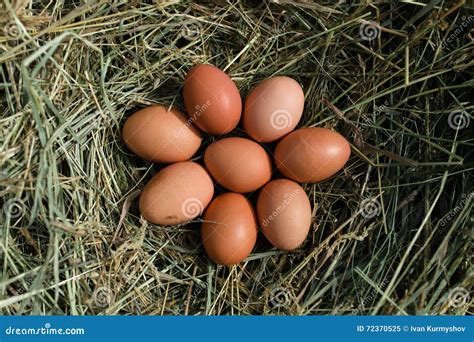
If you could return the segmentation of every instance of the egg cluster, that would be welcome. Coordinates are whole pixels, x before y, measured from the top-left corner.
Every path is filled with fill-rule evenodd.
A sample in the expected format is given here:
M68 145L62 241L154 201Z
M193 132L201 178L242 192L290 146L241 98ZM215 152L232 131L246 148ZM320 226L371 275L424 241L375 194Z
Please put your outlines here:
M339 133L323 128L305 128L294 130L303 115L304 93L299 83L288 77L277 76L265 80L256 86L246 98L242 115L242 101L237 87L227 74L212 65L202 64L192 68L186 76L183 92L184 100L188 115L175 108L158 105L142 109L128 118L123 128L123 139L130 150L145 159L156 162L170 164L157 173L144 188L140 196L139 207L143 217L154 224L173 225L190 221L203 214L201 233L203 244L209 257L218 263L225 265L237 264L246 258L252 251L256 242L258 227L275 247L285 250L293 250L303 243L310 229L312 216L310 202L304 190L297 182L319 182L336 174L346 163L350 155L350 145ZM236 137L227 137L215 141L208 146L204 154L204 167L190 160L198 150L202 141L201 130L214 135L221 135L233 131L242 117L243 129L251 139ZM264 147L259 144L278 141L273 155L275 166L286 178L270 180L273 172L272 160ZM244 195L260 189L255 210ZM214 198L214 180L229 191Z

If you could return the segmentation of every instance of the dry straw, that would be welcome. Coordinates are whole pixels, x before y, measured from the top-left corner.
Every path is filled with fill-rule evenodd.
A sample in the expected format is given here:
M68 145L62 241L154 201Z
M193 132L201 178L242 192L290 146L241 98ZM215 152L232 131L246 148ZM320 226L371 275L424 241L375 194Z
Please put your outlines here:
M441 314L467 314L469 302L452 306L447 298L454 287L472 291L472 201L464 201L461 195L473 192L473 158L472 101L472 38L459 20L470 17L463 6L449 7L451 2L366 2L254 1L156 1L152 3L96 1L5 1L0 9L0 20L4 28L0 33L0 206L0 307L3 314L174 314L294 314L425 314L435 311ZM209 262L199 242L198 222L178 227L160 227L141 221L134 196L160 167L136 158L121 142L120 130L126 117L135 110L157 102L183 108L181 89L186 71L196 63L212 63L229 73L244 95L258 82L274 74L295 77L304 87L306 106L300 126L320 126L338 130L351 142L353 154L342 173L320 184L304 185L314 208L314 220L310 235L300 249L290 253L274 250L262 238L247 261L230 269ZM448 126L448 117L451 112L461 113L468 125ZM363 203L371 203L370 215L364 215ZM206 138L204 148L213 139Z

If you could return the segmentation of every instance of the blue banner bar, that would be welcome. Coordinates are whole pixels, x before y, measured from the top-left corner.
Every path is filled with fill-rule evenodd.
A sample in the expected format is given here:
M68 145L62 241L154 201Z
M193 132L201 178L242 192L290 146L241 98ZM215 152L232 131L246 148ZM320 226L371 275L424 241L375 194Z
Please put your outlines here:
M130 341L143 340L166 341L237 341L241 342L254 341L290 342L299 341L406 341L439 341L474 342L474 318L470 316L316 316L294 317L273 316L215 317L196 316L192 317L149 316L0 316L0 341L49 341L58 340L89 341Z

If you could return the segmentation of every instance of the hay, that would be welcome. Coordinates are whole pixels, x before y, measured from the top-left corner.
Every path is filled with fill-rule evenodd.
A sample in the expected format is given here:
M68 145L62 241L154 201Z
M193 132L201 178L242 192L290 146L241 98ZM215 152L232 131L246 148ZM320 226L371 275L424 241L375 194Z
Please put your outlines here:
M0 35L0 191L2 208L0 238L0 306L3 314L89 314L218 315L280 314L300 315L349 314L471 314L473 236L472 229L473 154L472 89L473 46L471 29L473 10L441 1L373 3L286 1L261 2L243 1L155 2L61 1L8 1L0 9L0 22L4 28ZM325 183L304 185L314 207L314 223L307 241L294 253L275 250L261 236L249 260L232 268L217 266L207 258L200 243L198 221L178 227L160 227L141 221L136 201L131 199L161 166L143 161L125 148L119 133L125 119L135 110L157 102L183 108L181 89L186 71L196 63L211 63L230 73L244 97L255 84L271 75L288 75L302 83L306 96L305 114L298 127L319 126L338 130L351 142L353 154L343 171ZM197 159L214 137L207 137Z

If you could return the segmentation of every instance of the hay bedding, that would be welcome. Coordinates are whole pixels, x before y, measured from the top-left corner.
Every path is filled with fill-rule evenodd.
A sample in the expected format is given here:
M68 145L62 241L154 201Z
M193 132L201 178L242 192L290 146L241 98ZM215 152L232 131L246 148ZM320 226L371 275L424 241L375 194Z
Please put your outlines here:
M0 167L1 171L0 304L3 314L172 314L205 314L228 315L265 314L315 315L334 314L468 314L472 308L472 155L473 146L472 113L472 8L460 2L401 3L304 2L200 1L194 2L10 1L1 6L0 61ZM170 104L183 108L181 88L185 73L192 65L207 61L229 72L244 96L258 82L274 74L295 77L306 91L305 113L298 127L317 126L332 128L342 133L353 145L352 157L342 172L326 182L304 186L315 210L311 234L298 251L287 253L273 249L261 236L254 251L245 263L231 268L217 266L208 260L199 242L199 221L176 227L157 227L141 220L134 195L161 166L145 162L126 149L119 134L125 118L138 109L154 103ZM197 158L215 137L207 136Z

